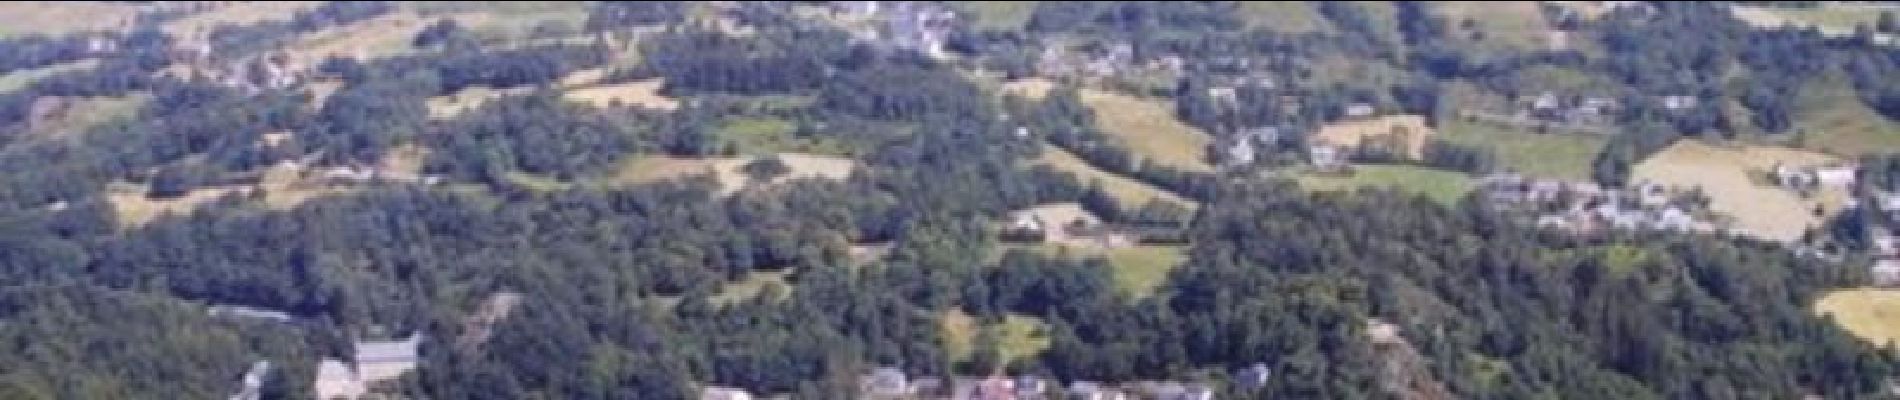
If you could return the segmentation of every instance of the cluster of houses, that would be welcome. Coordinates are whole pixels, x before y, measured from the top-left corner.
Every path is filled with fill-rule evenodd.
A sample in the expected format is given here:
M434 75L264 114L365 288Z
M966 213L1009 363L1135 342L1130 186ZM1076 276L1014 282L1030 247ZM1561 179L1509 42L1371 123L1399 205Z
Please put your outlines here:
M1874 284L1883 287L1900 287L1900 235L1891 227L1873 227L1869 236L1869 249L1874 259L1870 269L1870 275ZM1900 216L1900 193L1888 192L1876 194L1873 198L1873 206L1890 219Z
M1109 224L1078 219L1056 225L1033 211L1014 212L1008 223L1001 228L998 237L1001 241L1015 243L1041 243L1047 241L1071 243L1085 242L1105 248L1117 248L1137 244L1184 244L1186 239L1183 226L1176 224Z
M353 347L354 353L352 362L326 357L319 362L313 387L316 400L352 400L364 398L370 394L375 385L395 380L405 373L414 369L419 361L419 346L425 337L420 333L414 333L407 337L395 340L356 341ZM213 305L207 310L211 316L220 318L243 319L282 323L294 323L295 317L287 312L253 307L233 305ZM256 361L248 372L241 377L239 391L229 399L236 400L254 400L260 398L262 384L273 368L269 360Z
M1495 174L1480 179L1480 190L1486 201L1499 208L1527 211L1534 215L1537 226L1579 234L1599 233L1608 230L1643 230L1681 232L1714 232L1717 225L1692 211L1693 201L1658 184L1644 183L1628 188L1605 188L1590 182L1573 182L1551 179L1531 179L1515 174Z
M236 61L221 63L216 60L214 48L208 39L183 39L174 44L170 53L173 62L186 67L183 72L174 70L172 74L183 75L177 77L206 80L250 93L256 93L266 89L281 89L290 87L309 78L309 66L297 62L289 55L279 51Z
M1553 92L1546 91L1533 98L1520 110L1522 118L1540 121L1592 126L1607 125L1614 122L1614 113L1619 105L1615 99L1599 96L1561 96Z
M426 185L435 185L442 182L443 177L432 175L414 174L356 165L347 165L318 169L311 177L323 182L334 184L362 184L378 182L412 183Z
M1215 398L1215 388L1212 384L1169 381L1142 381L1117 384L1086 381L1071 382L1065 386L1053 380L1032 375L975 377L956 377L947 382L935 377L911 377L897 367L883 367L870 371L859 378L857 398L879 400L915 400L936 399L959 400L1119 400L1140 399L1163 400L1211 400ZM1233 383L1248 390L1264 387L1271 377L1271 369L1262 362L1235 372ZM723 387L706 387L701 390L700 400L750 400L756 397L742 389Z
M875 42L896 48L916 51L931 57L940 59L946 57L945 46L957 20L955 12L941 5L929 2L900 1L896 2L862 1L840 1L832 3L832 14L840 19L877 21L879 26L857 31L857 39Z
M1256 126L1239 129L1220 142L1222 165L1229 168L1242 167L1256 163L1263 149L1279 149L1294 129L1275 126ZM1310 138L1305 149L1306 159L1317 172L1336 172L1345 170L1349 165L1353 154L1363 143L1334 143L1316 135ZM1389 125L1372 124L1373 129L1384 129L1385 132L1361 136L1396 138L1398 147L1411 147L1411 141L1423 139L1415 137L1406 123ZM1342 108L1342 113L1347 121L1365 121L1376 117L1377 109L1369 103L1349 103Z
M1037 59L1036 70L1038 75L1048 77L1108 78L1141 71L1174 74L1178 75L1186 69L1188 63L1182 57L1174 55L1155 57L1145 61L1138 59L1132 44L1123 42L1107 44L1091 51L1074 51L1061 46L1051 46L1044 49Z

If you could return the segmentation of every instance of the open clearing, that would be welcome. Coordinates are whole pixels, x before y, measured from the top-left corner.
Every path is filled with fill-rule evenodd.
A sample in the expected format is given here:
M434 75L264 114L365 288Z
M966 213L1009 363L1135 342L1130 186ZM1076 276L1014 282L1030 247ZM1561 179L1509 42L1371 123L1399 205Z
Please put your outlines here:
M973 14L972 19L975 28L979 30L1006 31L1019 31L1025 28L1037 6L1038 1L956 1L952 4L959 9Z
M1835 322L1854 335L1877 346L1885 346L1900 339L1900 290L1866 288L1837 290L1824 295L1816 300L1815 309L1818 314L1833 316Z
M1876 23L1882 7L1874 7L1834 4L1836 2L1821 2L1816 7L1789 7L1729 5L1735 17L1754 27L1762 29L1778 29L1789 26L1802 27L1815 27L1827 36L1851 36L1856 26L1863 24L1871 27ZM1896 10L1892 8L1883 8L1887 10Z
M403 1L404 8L422 16L430 18L450 16L485 40L492 39L504 42L519 40L531 36L536 28L543 27L564 26L568 29L578 30L583 25L587 17L587 3L571 1L520 1L498 2L464 1Z
M1857 155L1900 151L1900 124L1876 112L1865 104L1845 77L1833 73L1825 78L1805 86L1800 93L1795 118L1795 131L1807 131L1804 146L1835 154Z
M147 198L148 186L125 183L114 183L106 195L106 200L112 205L122 228L134 228L148 223L165 214L187 214L228 194L236 193L249 196L246 200L270 210L287 210L319 197L355 193L356 189L312 182L303 178L304 170L294 163L281 163L264 169L256 185L228 185L197 188L179 197L161 199ZM399 159L405 156L395 156Z
M1115 248L1102 248L1098 246L1072 246L1050 242L1034 248L1045 255L1077 257L1103 257L1113 269L1113 281L1121 292L1135 298L1144 298L1151 295L1166 282L1169 272L1186 262L1185 248L1180 246L1141 245Z
M746 163L756 160L759 156L733 157L680 157L660 155L643 155L626 162L609 181L615 184L642 184L700 174L713 174L721 186L720 195L729 195L753 184L741 169ZM777 155L792 171L766 184L779 184L788 180L808 178L820 178L844 180L856 169L856 161L845 158L801 153L781 153Z
M593 85L598 83L608 75L610 71L604 67L593 68L578 70L568 74L559 81L559 86L563 88L578 88Z
M408 12L394 12L343 26L333 27L301 37L284 48L298 62L308 65L315 65L332 56L348 57L363 61L403 54L413 50L412 42L417 33L433 23Z
M1078 179L1086 184L1092 182L1098 184L1125 207L1137 207L1155 199L1161 199L1193 207L1197 204L1169 191L1120 175L1100 170L1066 150L1051 144L1047 144L1041 148L1042 153L1035 163L1041 165L1047 165L1057 170L1076 174Z
M1001 88L1001 93L1014 95L1023 97L1029 100L1040 100L1046 97L1046 95L1058 85L1054 81L1042 78L1029 78L1027 79L1020 79L1004 82Z
M161 29L166 33L175 37L192 38L203 38L219 25L250 25L266 21L290 21L296 12L314 8L325 2L319 1L243 1L241 2L223 2L212 9L165 23Z
M960 310L952 309L944 314L940 321L944 339L945 350L953 361L967 361L975 354L978 344L977 339L981 331L987 330L994 339L1002 364L1007 365L1010 361L1028 359L1041 353L1049 347L1051 341L1047 336L1047 324L1039 318L1017 314L1006 314L1000 323L981 325L975 318Z
M1213 167L1206 162L1204 155L1212 137L1177 119L1172 105L1162 100L1143 98L1091 89L1081 91L1081 100L1093 110L1098 127L1105 133L1115 137L1136 156L1160 164L1191 171L1211 171Z
M1446 123L1440 130L1440 138L1453 143L1492 149L1499 166L1527 176L1582 181L1590 180L1594 161L1607 141L1604 137L1572 134L1542 134L1502 128L1487 124L1459 120Z
M1771 170L1777 162L1793 166L1822 165L1841 161L1832 155L1795 149L1768 146L1720 147L1697 140L1681 140L1666 149L1637 164L1632 178L1633 182L1649 181L1684 189L1701 187L1709 197L1711 209L1734 218L1734 227L1749 235L1772 241L1790 242L1798 239L1804 230L1819 225L1824 218L1839 212L1846 195L1843 189L1823 189L1815 199L1802 199L1794 192L1770 185L1762 178L1754 178ZM1811 212L1817 204L1827 209L1824 217L1817 217Z
M792 271L788 269L775 271L751 271L743 279L725 284L717 294L709 299L715 305L729 305L753 299L764 293L768 287L776 287L780 295L789 295L794 286L789 283L787 279Z
M1444 17L1450 26L1456 27L1469 18L1474 24L1474 29L1482 34L1483 39L1472 43L1482 48L1496 46L1519 50L1541 50L1549 47L1546 39L1551 31L1551 27L1544 18L1541 3L1525 1L1493 2L1484 1L1441 1L1427 3L1433 12ZM1470 41L1470 35L1458 35L1457 40Z
M30 120L28 133L36 137L47 138L58 138L71 137L97 126L114 121L133 117L152 97L149 93L135 92L124 96L102 97L41 97L40 102L60 102L60 106L49 114L37 116L35 120Z
M1279 32L1292 33L1317 32L1329 29L1329 24L1314 5L1304 2L1276 1L1246 1L1240 3L1239 8L1242 18L1250 28L1264 28Z
M1313 141L1340 147L1355 148L1367 143L1367 139L1385 136L1396 137L1405 156L1415 160L1423 158L1425 146L1436 132L1425 124L1425 118L1419 115L1403 114L1335 122L1323 125L1313 137Z
M664 84L663 80L658 78L620 84L595 86L570 90L566 95L567 99L586 103L605 108L615 103L661 110L674 110L678 108L678 101L659 94L659 90Z
M501 89L496 89L483 86L469 87L448 95L432 97L426 100L426 105L432 119L450 119L458 116L463 113L477 108L489 101L505 96L526 94L533 89L529 87L521 87Z
M1401 191L1420 194L1445 205L1455 205L1474 185L1471 178L1463 173L1431 169L1407 165L1354 165L1350 176L1304 175L1296 178L1302 188L1318 191L1332 191L1353 190L1360 187L1394 188Z
M24 89L37 80L60 73L91 68L99 64L94 58L67 63L57 64L39 68L19 70L4 74L0 74L0 94Z
M183 215L191 212L202 206L239 190L239 187L220 187L200 188L174 198L156 199L146 197L143 184L132 190L113 190L106 194L106 199L112 206L121 227L130 228L142 226L164 215L171 214Z
M1099 226L1103 223L1099 217L1084 209L1079 203L1068 202L1043 204L1021 210L1017 210L1011 213L1012 217L1025 214L1034 216L1043 222L1047 242L1075 247L1099 247L1104 245L1102 238L1096 236L1082 237L1070 236L1066 227L1079 220L1086 226Z
M131 26L131 21L144 7L131 4L90 1L0 1L0 37L30 34L58 35L89 31L120 30Z

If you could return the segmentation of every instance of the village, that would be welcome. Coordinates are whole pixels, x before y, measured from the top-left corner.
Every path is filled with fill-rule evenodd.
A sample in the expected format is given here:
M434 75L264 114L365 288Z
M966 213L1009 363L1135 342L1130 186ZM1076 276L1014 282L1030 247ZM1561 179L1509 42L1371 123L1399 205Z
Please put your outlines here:
M1588 157L1551 158L1552 169L1524 168L1572 142L1577 154L1602 155L1612 139L1629 135L1628 112L1680 117L1713 107L1741 107L1732 100L1700 91L1592 87L1589 83L1525 87L1505 94L1466 87L1447 88L1441 104L1415 108L1378 91L1311 94L1359 77L1316 61L1299 77L1269 73L1279 59L1241 55L1191 58L1128 37L1049 34L1004 73L958 46L976 15L962 2L841 1L799 6L843 31L838 40L894 53L912 52L952 67L982 89L1013 95L1022 87L1074 89L1104 141L1124 148L1138 167L1163 166L1228 182L1287 180L1313 193L1387 189L1447 208L1473 207L1536 229L1540 238L1593 242L1704 234L1772 245L1796 255L1865 268L1875 288L1900 288L1900 223L1866 225L1864 244L1833 236L1837 218L1870 209L1888 222L1900 221L1900 192L1878 189L1855 149L1803 144L1807 129L1787 139L1733 139L1718 132L1670 137L1661 150L1639 152L1623 180L1592 177ZM1102 189L1120 208L1065 198L984 210L982 240L998 254L1019 250L1048 258L1102 258L1126 299L1145 300L1188 260L1197 221L1217 198L1093 161L1005 114L1010 144L1038 148L1023 164L1070 174L1091 190ZM439 175L427 140L406 139L375 159L344 161L323 152L276 156L309 149L301 131L243 132L274 159L237 172L202 168L198 158L116 174L102 191L124 233L170 222L165 216L207 210L220 199L243 199L282 212L316 196L386 189L480 189L460 175ZM407 388L431 350L477 351L524 298L501 290L461 317L459 336L417 327L354 326L303 376L286 376L288 360L247 358L248 367L231 381L231 400L261 400L273 378L306 382L318 400L393 398ZM887 400L1212 400L1228 390L1261 390L1277 385L1272 354L1195 370L1210 377L1123 381L1066 380L1037 373L943 374L893 363L856 371L857 398ZM315 108L347 82L321 65L327 60L369 61L390 55L360 45L218 53L215 29L175 29L157 77L205 84L254 98L280 92L309 90ZM660 167L709 173L721 184L714 201L753 200L785 181L818 178L847 184L877 173L862 148L832 152L780 149L703 154L639 154L616 170L648 174L614 183L629 186L683 176ZM631 84L604 77L625 72L618 64L565 73L558 85L505 88L472 87L428 98L428 121L446 122L494 98L559 89L563 98L618 111L703 111L708 95L668 88L667 78L643 76ZM1383 384L1401 385L1389 392L1452 396L1394 324L1368 316L1364 332L1375 350ZM189 303L220 322L309 329L319 317L249 305ZM26 130L50 130L62 119L93 111L82 96L46 96L24 103ZM569 25L565 39L611 48L612 57L640 60L637 35L670 33L648 26L605 35ZM801 166L815 160L837 164L822 174L793 167L786 177L747 180L740 165L784 155ZM787 399L784 393L750 393L743 382L689 382L701 400ZM434 14L357 21L353 28L388 29L401 51ZM1585 18L1581 9L1657 11L1649 2L1541 2L1565 18ZM734 37L763 34L738 21L740 2L715 2L709 24ZM884 260L902 240L848 243L856 265ZM1483 151L1501 161L1481 167L1447 166L1439 160L1446 148ZM1026 336L1044 335L1051 322L1017 309L985 326L1022 322ZM101 57L121 52L121 35L98 34L86 41L85 53ZM1217 109L1213 124L1185 117L1188 97ZM542 184L535 190L586 186L512 171L508 178ZM162 12L198 13L248 2L165 2L187 8ZM1569 28L1550 28L1548 51L1573 50ZM806 92L770 99L800 107L825 106ZM1169 218L1130 218L1143 206L1165 208ZM40 210L55 212L86 205L59 197ZM977 315L954 303L931 318ZM1278 99L1272 113L1241 106L1263 98ZM808 137L807 120L784 117L784 125ZM1243 118L1275 113L1301 116L1297 123L1259 123L1287 117ZM1048 348L1046 335L1042 344L1012 355L1027 359ZM1537 145L1490 147L1502 136ZM582 95L632 87L639 95ZM773 111L809 120L833 115ZM1127 124L1139 118L1177 130ZM312 34L341 36L353 31L341 29ZM1189 150L1156 150L1155 142ZM776 285L794 285L780 273Z

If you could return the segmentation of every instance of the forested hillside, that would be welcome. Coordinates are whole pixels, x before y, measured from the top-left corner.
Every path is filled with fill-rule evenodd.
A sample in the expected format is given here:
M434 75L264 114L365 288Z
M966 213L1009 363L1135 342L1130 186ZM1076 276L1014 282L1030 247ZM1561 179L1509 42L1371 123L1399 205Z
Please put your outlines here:
M1132 388L1143 382L1182 382L1210 388L1221 398L1877 398L1891 396L1900 354L1852 335L1809 307L1828 289L1868 284L1863 224L1882 224L1871 212L1813 231L1845 243L1840 257L1812 257L1745 235L1629 231L1580 236L1538 227L1479 195L1430 197L1388 187L1317 191L1300 185L1310 136L1365 109L1415 116L1442 130L1474 104L1509 104L1544 91L1538 70L1611 80L1622 102L1588 176L1620 186L1638 160L1682 138L1758 135L1735 140L1814 141L1828 133L1801 133L1795 95L1823 75L1858 83L1848 100L1884 119L1896 107L1879 78L1899 65L1894 49L1810 32L1749 30L1713 4L1660 4L1572 22L1577 50L1531 50L1480 40L1438 3L1402 2L1291 3L1317 19L1290 31L1235 2L1040 2L975 14L938 2L887 3L870 18L840 2L506 4L553 17L533 25L503 23L515 9L475 2L437 9L408 2L322 2L279 17L181 35L175 21L232 10L150 2L119 31L0 36L0 75L63 65L0 97L0 343L0 398L308 398L325 390L321 362L376 363L361 342L422 335L413 368L365 390L407 399L689 399L716 387L801 399L870 398L861 376L887 367L946 387L908 390L903 398L948 398L958 383L994 376L1036 376L1054 385L1016 398L1055 398L1077 381ZM1243 164L1222 147L1162 162L1095 100L1112 91L1128 108L1156 104L1188 138L1249 147ZM1416 160L1389 146L1351 153L1352 162L1468 174L1502 169L1492 147L1438 139ZM311 57L287 50L315 35L403 28L399 48ZM77 98L143 98L123 114L86 124L47 123ZM1064 50L1117 61L1108 77L1048 73ZM1067 204L1099 222L1022 218L1023 210ZM1102 174L1159 194L1139 205L1111 192ZM866 29L894 12L940 19L948 22ZM1159 78L1130 70L1171 57L1185 65ZM249 392L243 375L259 359L276 366ZM1654 96L1698 97L1702 105L1664 111ZM1046 80L1048 94L1004 93L1019 80ZM1129 260L1128 248L1184 256ZM1857 189L1870 205L1889 181ZM1011 11L1019 23L969 20ZM211 305L263 310L232 318ZM1137 268L1159 281L1128 285ZM1033 240L1005 232L1034 225Z

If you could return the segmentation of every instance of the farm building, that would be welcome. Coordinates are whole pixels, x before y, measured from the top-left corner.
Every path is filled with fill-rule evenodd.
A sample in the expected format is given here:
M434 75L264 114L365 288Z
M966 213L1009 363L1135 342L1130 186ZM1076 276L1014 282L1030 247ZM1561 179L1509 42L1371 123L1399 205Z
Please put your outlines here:
M316 397L321 400L340 399L357 399L367 394L369 386L377 383L395 380L405 373L415 368L419 359L418 348L424 338L421 333L415 333L404 339L391 341L357 341L354 346L354 364L348 364L340 360L327 358L319 363L315 385Z
M700 400L752 400L753 396L748 392L742 389L722 387L706 387L701 391Z
M1373 116L1376 111L1375 107L1368 103L1352 103L1345 106L1343 110L1344 116L1348 118L1367 118Z
M362 380L369 382L391 380L408 371L414 369L419 358L418 349L423 337L419 332L404 339L392 341L358 341L355 345L356 372Z
M1264 363L1256 363L1235 374L1239 385L1244 388L1250 389L1257 389L1266 386L1271 377L1271 368Z
M285 312L244 306L224 305L217 305L209 308L209 314L214 317L224 317L246 319L253 319L284 323L292 322L293 317Z
M1661 97L1660 102L1664 109L1672 111L1677 111L1695 107L1698 103L1698 99L1692 96L1678 95L1666 96Z
M1071 383L1067 390L1068 398L1079 400L1125 400L1129 398L1127 395L1099 383L1086 381L1077 381Z
M862 392L870 396L880 398L900 397L908 395L913 391L904 372L894 367L881 367L860 378L860 387Z
M1900 286L1900 259L1882 259L1874 262L1870 269L1870 274L1873 282L1876 286L1887 287L1891 287Z
M1870 246L1873 253L1876 257L1885 258L1891 258L1896 256L1900 256L1900 239L1895 236L1889 231L1885 229L1876 229L1870 235Z
M1009 224L1003 228L999 236L1001 240L1011 242L1041 242L1047 238L1047 224L1042 217L1031 211L1015 212Z
M1344 153L1336 146L1326 145L1317 145L1309 146L1308 152L1309 160L1315 168L1325 171L1335 171L1343 169L1347 164Z

